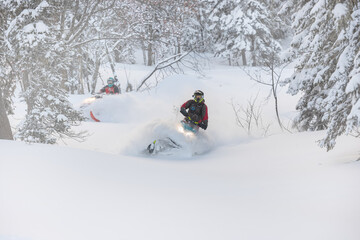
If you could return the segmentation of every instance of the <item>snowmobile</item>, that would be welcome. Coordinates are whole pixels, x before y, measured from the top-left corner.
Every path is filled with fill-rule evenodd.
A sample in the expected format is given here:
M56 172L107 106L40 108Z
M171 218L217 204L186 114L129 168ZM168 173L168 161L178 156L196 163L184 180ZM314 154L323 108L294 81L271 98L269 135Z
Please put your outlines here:
M164 138L155 140L146 147L145 153L153 155L158 153L167 151L173 149L180 149L184 146L182 146L170 137L169 137ZM196 135L199 131L199 126L187 119L185 119L180 122L181 124L178 129L178 131L186 136L193 135L191 136Z

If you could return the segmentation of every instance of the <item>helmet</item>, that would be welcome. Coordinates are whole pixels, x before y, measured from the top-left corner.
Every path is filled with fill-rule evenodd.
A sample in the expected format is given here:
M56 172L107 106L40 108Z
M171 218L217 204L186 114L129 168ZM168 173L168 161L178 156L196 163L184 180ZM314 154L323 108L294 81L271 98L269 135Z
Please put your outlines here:
M193 97L196 103L197 102L202 102L204 98L204 93L200 90L196 90L193 95Z
M109 87L112 87L113 86L115 81L114 78L110 77L111 78L108 78L107 82Z

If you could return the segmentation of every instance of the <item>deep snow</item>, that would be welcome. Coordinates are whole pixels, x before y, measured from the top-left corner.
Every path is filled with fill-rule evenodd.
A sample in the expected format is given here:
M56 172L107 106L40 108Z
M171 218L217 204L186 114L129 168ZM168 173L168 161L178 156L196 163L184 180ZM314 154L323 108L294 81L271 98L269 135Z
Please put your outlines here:
M360 161L356 161L360 140L352 137L341 137L334 151L327 152L316 145L325 132L295 133L280 132L276 124L272 101L262 102L271 89L254 83L239 68L213 65L204 78L190 73L167 78L151 91L104 97L83 108L85 115L91 109L103 122L97 123L89 119L76 129L89 131L89 137L83 143L67 140L59 146L39 145L28 145L20 142L0 141L1 152L0 167L0 240L127 239L182 239L304 240L337 240L341 239L360 240ZM195 89L203 89L209 110L209 129L201 133L206 140L208 148L199 154L193 155L195 145L177 131L177 125L181 119L178 109L183 102L189 99ZM231 100L246 107L246 100L257 95L263 106L263 120L272 124L269 136L261 139L261 129L254 129L250 138L236 123ZM185 150L169 155L147 156L140 153L154 138L169 135L189 144ZM297 98L285 94L285 89L280 90L280 112L285 123L294 116L294 108ZM88 96L72 96L72 101L78 108ZM12 118L12 123L19 121L22 111L21 104L17 110L18 115ZM292 74L290 67L284 75Z

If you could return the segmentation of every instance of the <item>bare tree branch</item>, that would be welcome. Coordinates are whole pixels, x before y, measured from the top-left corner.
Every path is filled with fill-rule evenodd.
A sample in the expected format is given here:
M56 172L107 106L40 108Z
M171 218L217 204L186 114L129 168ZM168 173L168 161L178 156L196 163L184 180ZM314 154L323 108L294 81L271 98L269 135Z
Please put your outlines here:
M261 132L261 136L267 136L268 132L270 128L270 124L267 124L263 122L262 115L262 110L261 105L257 104L258 95L254 98L250 98L247 102L246 108L237 104L232 100L231 101L232 108L235 114L235 119L238 126L246 131L249 136L253 135L255 130L258 134L260 130Z
M163 69L170 67L174 64L178 63L179 62L185 57L191 53L193 51L189 51L189 52L177 54L168 58L164 60L159 62L149 74L143 79L141 83L136 90L137 91L139 91L146 81L156 72Z

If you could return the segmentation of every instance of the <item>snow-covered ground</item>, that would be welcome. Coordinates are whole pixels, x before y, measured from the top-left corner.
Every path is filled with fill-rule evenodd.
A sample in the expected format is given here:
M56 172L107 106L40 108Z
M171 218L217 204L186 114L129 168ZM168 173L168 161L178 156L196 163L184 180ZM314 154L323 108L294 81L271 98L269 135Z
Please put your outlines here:
M98 123L90 119L75 130L87 130L89 135L85 142L66 140L57 146L41 145L29 145L20 142L0 141L1 154L0 165L0 240L69 240L90 239L125 240L162 239L197 240L201 239L290 240L356 240L360 239L360 161L355 161L359 156L360 139L345 136L340 138L334 150L327 152L316 145L325 132L299 133L281 132L277 126L272 99L265 101L271 90L253 82L241 69L214 64L204 70L205 76L200 77L193 73L168 77L152 90L139 93L130 93L98 99L82 108L87 116L90 110L102 121ZM181 119L178 106L189 99L195 89L203 89L209 110L209 127L200 137L201 145L194 137L187 138L177 131L177 125ZM246 107L248 99L257 97L261 105L264 125L271 124L267 137L259 137L265 132L261 127L253 129L251 137L237 125L231 102ZM168 155L150 156L140 153L152 140L167 135L189 145L181 151L173 151ZM280 90L280 111L284 124L288 126L295 113L294 107L298 98L286 94L286 88ZM133 77L144 74L149 68L137 66L127 66ZM72 102L79 108L92 96L72 96ZM21 119L22 110L20 105L12 119L13 125ZM290 75L292 70L288 68L283 77Z

